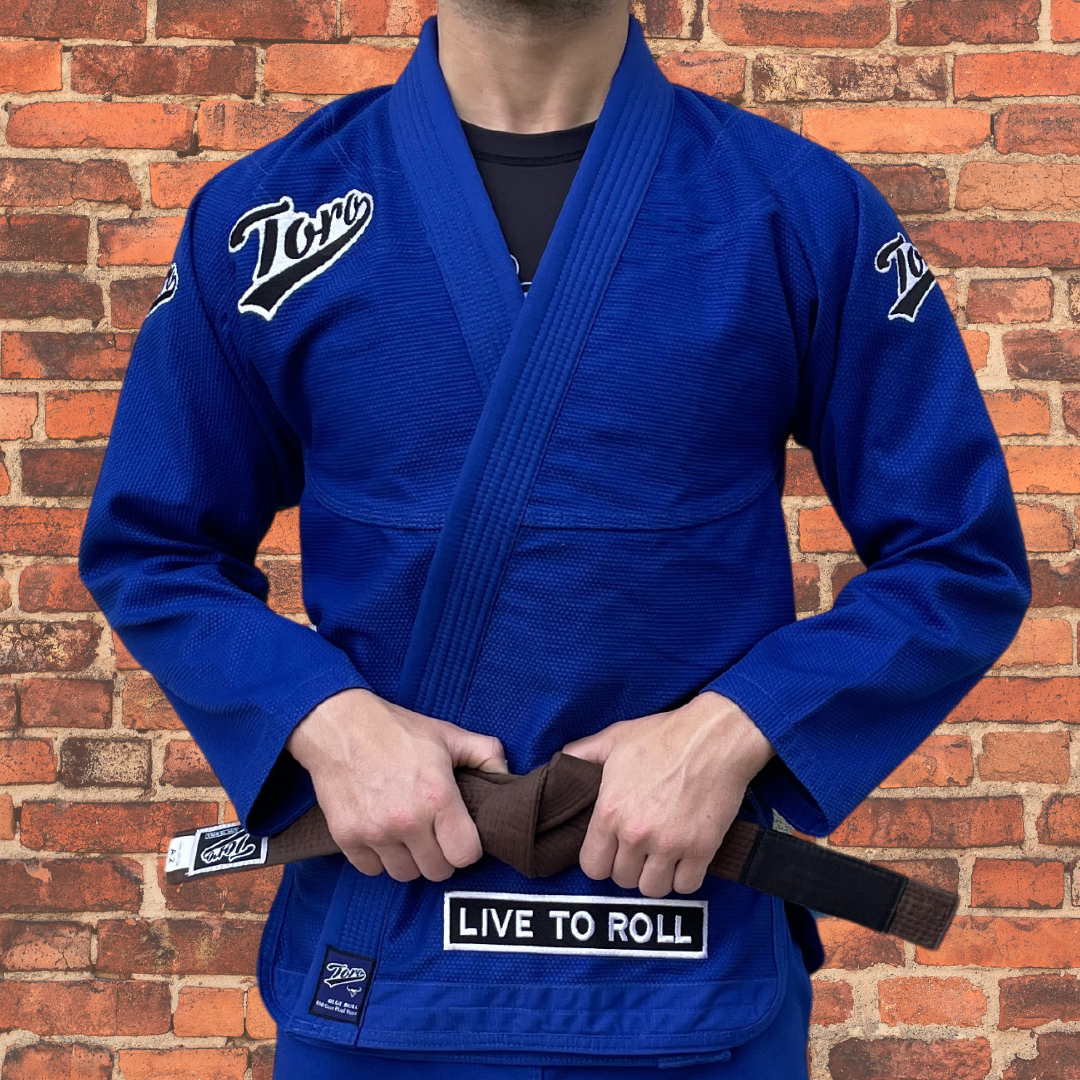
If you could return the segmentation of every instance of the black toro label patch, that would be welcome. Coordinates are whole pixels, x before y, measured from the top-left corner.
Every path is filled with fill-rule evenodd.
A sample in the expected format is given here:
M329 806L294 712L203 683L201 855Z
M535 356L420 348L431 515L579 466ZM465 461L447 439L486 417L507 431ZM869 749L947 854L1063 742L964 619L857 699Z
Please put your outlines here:
M346 952L328 945L314 998L308 1013L327 1019L359 1025L366 1007L376 962L373 958Z
M707 902L686 900L615 899L605 897L465 892L447 892L444 901L444 950L562 953L590 955L702 959L707 956Z
M254 838L238 824L232 823L199 829L195 837L195 849L188 876L211 872L228 867L254 866L264 864L267 852L267 838Z

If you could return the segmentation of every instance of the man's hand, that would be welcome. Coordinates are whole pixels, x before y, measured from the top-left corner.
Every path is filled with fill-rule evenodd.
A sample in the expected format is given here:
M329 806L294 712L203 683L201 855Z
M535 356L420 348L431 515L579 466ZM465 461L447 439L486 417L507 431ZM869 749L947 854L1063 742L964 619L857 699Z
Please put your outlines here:
M775 753L769 741L738 706L718 693L705 691L679 709L614 724L592 736L567 744L563 752L604 765L600 790L579 860L585 874L596 881L610 877L623 888L637 887L644 896L660 898L672 891L689 894L700 888L710 862L737 813L750 780Z
M347 689L323 701L295 728L285 747L312 777L317 797L333 837L355 868L372 877L386 870L396 881L409 881L421 876L437 882L481 858L482 850L477 830L462 800L453 775L455 766L469 766L495 772L507 772L507 762L500 741L403 708L363 689Z

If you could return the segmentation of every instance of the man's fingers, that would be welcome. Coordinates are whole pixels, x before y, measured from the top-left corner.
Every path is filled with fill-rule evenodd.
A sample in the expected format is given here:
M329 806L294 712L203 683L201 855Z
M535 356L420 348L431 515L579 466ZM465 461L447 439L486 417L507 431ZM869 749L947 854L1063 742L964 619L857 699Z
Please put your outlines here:
M455 795L448 806L434 817L434 835L443 856L452 867L462 868L476 862L483 853L480 839L475 825L459 795Z
M613 863L611 877L616 884L623 888L637 888L646 862L647 853L644 848L633 846L620 840Z
M606 762L611 750L612 740L609 734L610 727L590 736L572 742L562 747L562 752L568 755L599 764Z
M358 846L349 849L346 853L347 858L356 869L367 876L377 876L383 872L384 866L378 855L368 846Z
M673 888L676 893L687 894L695 892L701 888L710 860L702 859L684 859L676 864L673 882Z
M420 870L408 848L402 842L378 847L374 849L391 878L401 882L411 881L421 876Z
M493 772L508 772L508 766L501 742L495 737L478 734L446 723L444 729L446 743L454 767L462 766Z
M611 876L618 845L617 838L611 833L591 823L579 855L579 862L583 872L592 880L603 880Z
M407 843L408 850L421 874L427 879L433 881L443 881L451 876L455 867L448 861L432 827L429 826L425 831L416 837L410 837Z
M656 856L649 856L644 862L637 885L643 896L654 898L662 898L672 891L673 880L675 872L675 865L670 859Z

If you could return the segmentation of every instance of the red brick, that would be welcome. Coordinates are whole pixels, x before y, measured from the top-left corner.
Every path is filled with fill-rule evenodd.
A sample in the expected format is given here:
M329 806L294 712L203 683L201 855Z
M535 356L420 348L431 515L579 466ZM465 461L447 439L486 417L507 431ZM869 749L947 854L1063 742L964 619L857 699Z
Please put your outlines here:
M180 989L177 1008L173 1020L173 1031L179 1037L235 1037L244 1035L244 1018L243 991L238 988L225 988L185 986Z
M147 19L146 0L94 0L93 4L82 0L50 0L46 3L36 0L6 0L0 8L0 35L13 37L110 39L136 42L144 39Z
M59 272L42 272L38 273L0 273L0 319L28 319L52 316L59 318L99 320L104 312L100 286L74 274Z
M874 184L898 214L943 212L949 208L949 184L942 170L918 165L872 165L856 164L856 168Z
M134 658L115 631L112 631L115 659L115 665L118 671L138 670L141 666L138 661Z
M1029 565L1032 577L1032 607L1038 608L1059 606L1080 607L1080 562L1074 561L1058 565L1052 564L1046 560L1032 560Z
M1046 394L1023 390L984 392L983 397L998 436L1050 434L1049 402Z
M68 788L128 786L149 789L151 785L151 745L149 740L133 738L95 738L77 737L64 739L61 745L59 780Z
M125 329L139 329L150 306L159 293L164 282L164 275L144 278L123 279L110 282L111 321L114 327Z
M991 1068L991 1046L985 1037L968 1039L946 1039L927 1042L914 1039L888 1038L872 1039L850 1038L833 1046L829 1051L828 1066L832 1080L874 1080L888 1078L899 1080L984 1080Z
M1054 287L1050 278L1033 278L976 280L970 281L966 311L969 322L998 323L1037 322L1049 320L1052 314Z
M830 505L817 508L799 511L799 549L804 552L850 552L854 550L852 543L835 510Z
M99 439L107 436L112 424L120 391L106 390L83 390L79 391L63 391L46 394L45 424L47 437L58 439Z
M1000 1017L998 1026L1003 1029L1031 1029L1056 1020L1067 1022L1080 1022L1080 979L1070 976L1043 974L1001 979L999 983Z
M23 784L46 784L56 781L56 757L51 739L22 738L18 739L0 739L0 786L9 786Z
M75 1043L51 1043L39 1042L31 1045L9 1047L3 1065L3 1080L93 1080L112 1080L112 1052L107 1048Z
M260 554L279 555L300 555L299 522L298 508L291 508L279 511L259 547Z
M1032 723L1063 721L1080 723L1080 679L1072 677L1033 678L1021 677L983 678L968 694L948 718L949 722Z
M957 284L955 275L940 275L935 275L938 287L945 297L947 303L954 316L958 314L957 289Z
M134 49L119 46L81 45L72 50L71 73L72 90L87 94L114 94L123 96L232 94L249 97L255 93L255 51L252 47L234 46L143 47Z
M11 487L10 482L10 476L7 470L6 463L4 459L3 451L0 451L0 495L6 496L10 494ZM10 601L9 586L7 592L2 599ZM2 605L6 608L7 605Z
M14 683L11 678L0 680L0 731L11 731L17 727L17 701Z
M141 206L141 197L125 162L114 160L89 160L81 162L68 162L52 159L8 159L0 162L0 203L10 206L53 207L68 206L79 200L109 203L123 203L136 209Z
M1002 1075L1002 1080L1080 1080L1080 1035L1073 1033L1041 1033L1036 1036L1037 1054L1034 1058L1016 1057Z
M276 0L271 5L259 0L159 0L156 29L159 38L179 37L191 38L275 40L331 40L335 35L336 7L335 0Z
M850 581L866 572L866 566L859 560L840 563L833 567L831 578L831 587L834 601Z
M251 1064L252 1080L273 1080L274 1052L274 1046L265 1044L253 1048L251 1055Z
M179 787L217 786L218 781L213 771L196 744L189 740L171 740L166 747L161 782Z
M1031 493L1070 494L1080 493L1080 448L1065 446L1009 446L1004 448L1014 491ZM1029 334L1034 332L1026 331L1017 333Z
M129 972L196 975L254 975L262 921L201 918L144 920L134 919L101 921L98 925L97 971L120 974Z
M59 565L37 565L24 568L19 581L20 609L26 612L35 613L43 611L53 613L94 611L97 606L81 581L76 564Z
M122 380L129 361L134 338L131 334L83 333L32 333L4 332L0 337L0 377L5 379L24 378L33 379L98 380Z
M89 218L72 215L30 214L0 217L0 260L81 263L86 263L89 231Z
M1036 830L1040 842L1044 844L1070 846L1080 845L1080 795L1056 794L1047 799L1036 822Z
M1017 796L968 798L874 798L864 801L838 828L830 837L832 844L842 846L934 848L981 847L1022 843L1024 833L1021 799Z
M284 44L271 46L267 51L265 74L266 90L305 94L342 95L394 83L412 55L412 48L387 48L365 44L319 45L307 44Z
M253 986L248 990L245 1023L248 1036L255 1039L271 1039L276 1038L276 1024L266 1009L257 987Z
M305 611L302 595L302 574L299 562L293 560L277 559L273 560L261 560L256 564L267 578L269 583L268 605L278 613L301 614Z
M1080 434L1080 391L1067 391L1062 394L1063 418L1067 430L1074 435Z
M688 52L670 52L658 58L659 68L671 82L729 101L741 100L744 90L746 59L738 54L705 50Z
M851 1018L853 1010L853 999L851 985L841 980L814 978L813 983L813 1000L810 1022L811 1026L830 1026L842 1023Z
M800 47L868 47L882 41L889 33L889 6L886 0L709 0L708 10L710 27L729 45L749 45L772 44Z
M18 1028L40 1035L85 1035L108 1036L152 1035L168 1032L170 1024L170 991L167 983L142 980L57 982L53 981L22 981L2 980L0 984L0 1029Z
M184 726L154 679L149 676L132 676L127 679L124 687L122 700L123 720L125 726L137 730L182 730Z
M98 226L99 251L97 266L128 265L149 266L168 265L173 259L184 220L183 216L161 216L157 217L101 221Z
M61 45L47 42L13 41L0 43L0 92L29 93L60 90L62 86L61 71Z
M973 369L978 370L986 367L989 348L989 335L985 332L964 329L960 331L962 340L966 350Z
M881 1021L889 1025L908 1024L925 1026L946 1024L961 1027L977 1027L981 1025L987 1010L986 996L980 988L964 978L940 978L928 976L886 978L878 983L878 998Z
M811 495L824 495L825 493L809 450L801 447L787 450L786 461L784 495L806 496Z
M20 686L21 710L21 722L24 727L68 727L104 729L110 726L112 707L111 700L112 686L110 682L76 679L25 679Z
M995 146L1000 153L1065 154L1080 154L1080 105L1036 104L1016 104L1007 106L995 116L993 126Z
M997 97L1036 96L1073 96L1080 92L1080 56L1067 56L1050 52L1016 50L1002 53L961 55L956 57L954 72L955 95L957 99L989 99Z
M21 834L23 845L32 850L115 853L165 851L172 836L177 833L215 823L217 819L217 803L175 801L170 803L88 802L26 801L22 807Z
M971 742L969 737L961 735L931 735L899 766L878 786L885 788L944 786L964 786L970 783L973 775Z
M90 926L72 922L27 921L0 919L0 971L73 971L89 969L91 954Z
M1011 332L1003 336L1003 347L1007 367L1012 378L1034 379L1039 378L1059 380L1080 378L1080 330L1024 330Z
M37 102L12 108L6 131L8 145L30 147L131 148L185 150L190 146L194 110L184 105L153 103L59 102Z
M1063 619L1025 618L1014 640L997 662L997 667L1040 666L1052 666L1072 663L1072 637L1070 624Z
M803 111L803 135L836 152L872 153L964 153L978 148L990 136L990 116L982 111L964 108L905 108L894 106L868 106L852 108L808 108Z
M245 102L222 101L208 102L199 107L199 142L202 149L233 150L249 150L256 149L289 133L294 127L313 113L319 106L309 102L288 100L267 105L257 105Z
M927 859L907 859L873 860L875 865L900 873L917 881L922 881L944 890L954 892L958 891L959 867L957 860L950 858L929 858Z
M14 840L15 832L13 797L9 794L3 792L0 796L0 839L7 840Z
M897 42L901 45L943 45L955 41L977 44L991 44L1033 42L1038 39L1039 0L917 0L897 10Z
M911 223L906 231L926 260L934 267L1047 267L1052 269L1080 267L1080 225L1064 221L981 221L950 220Z
M962 166L956 196L957 209L975 209L986 207L1009 210L1036 210L1071 211L1080 208L1080 165L1036 162L970 162Z
M971 907L1015 908L1022 909L1049 909L1062 907L1064 896L1064 865L1059 861L1020 859L995 859L977 858L972 872Z
M388 0L341 0L342 36L417 36L425 20L436 13L435 0L407 0L401 3L392 3ZM647 3L646 9L651 7L660 8L662 4ZM649 36L660 36L651 31Z
M34 496L72 497L92 495L99 473L105 448L42 448L24 447L21 453L23 494ZM96 610L96 606L67 606L62 610Z
M102 627L89 621L36 623L38 622L0 623L0 674L54 671L81 671L94 662Z
M202 1048L198 1049L187 1048L159 1050L143 1049L122 1049L118 1051L118 1064L126 1080L212 1080L243 1080L247 1067L247 1049L235 1048L217 1049Z
M775 123L790 130L797 130L798 126L792 111L777 106L749 107L744 107L744 111L763 118Z
M1080 3L1076 0L1051 0L1051 37L1054 42L1069 42L1080 41Z
M1 393L0 398L0 439L25 439L33 437L32 426L38 413L38 402L37 395L33 393Z
M918 946L916 954L917 963L932 966L972 965L993 968L1067 968L1080 966L1080 919L1049 917L957 916L939 949L935 951Z
M1070 741L1068 730L1044 733L1012 732L989 732L983 736L983 750L978 759L979 775L982 780L1004 780L1012 782L1064 783L1068 781L1070 773L1069 753Z
M1067 515L1060 509L1050 505L1034 503L1018 503L1017 508L1027 550L1033 552L1065 551L1072 548L1071 534Z
M0 911L34 913L42 912L138 911L142 901L142 868L135 860L122 858L67 858L47 860L0 860Z
M797 612L816 612L820 605L820 571L817 564L798 562L793 564L793 580L796 608Z
M236 874L211 875L180 884L169 884L164 878L164 858L158 864L158 879L168 910L219 913L254 913L265 914L269 911L282 877L282 866L267 867Z
M818 56L795 54L758 55L751 68L755 100L766 102L833 101L944 100L948 87L945 57L911 56Z
M822 918L817 923L825 954L824 969L835 968L849 970L862 970L878 964L901 966L904 962L903 944L899 939L875 932L844 920L833 918Z
M193 161L189 162L158 162L150 164L150 178L151 198L153 205L162 208L187 208L197 191L215 175L230 165L229 161Z

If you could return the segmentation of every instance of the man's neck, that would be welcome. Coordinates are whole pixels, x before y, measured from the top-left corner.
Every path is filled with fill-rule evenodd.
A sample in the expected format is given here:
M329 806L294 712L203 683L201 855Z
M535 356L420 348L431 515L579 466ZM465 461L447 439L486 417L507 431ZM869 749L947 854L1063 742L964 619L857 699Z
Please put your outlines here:
M602 0L594 5L596 10L569 20L522 10L514 3L492 0L479 4L474 0L440 0L438 12L439 62L459 118L488 129L526 133L563 130L596 120L625 47L629 12L624 0Z

